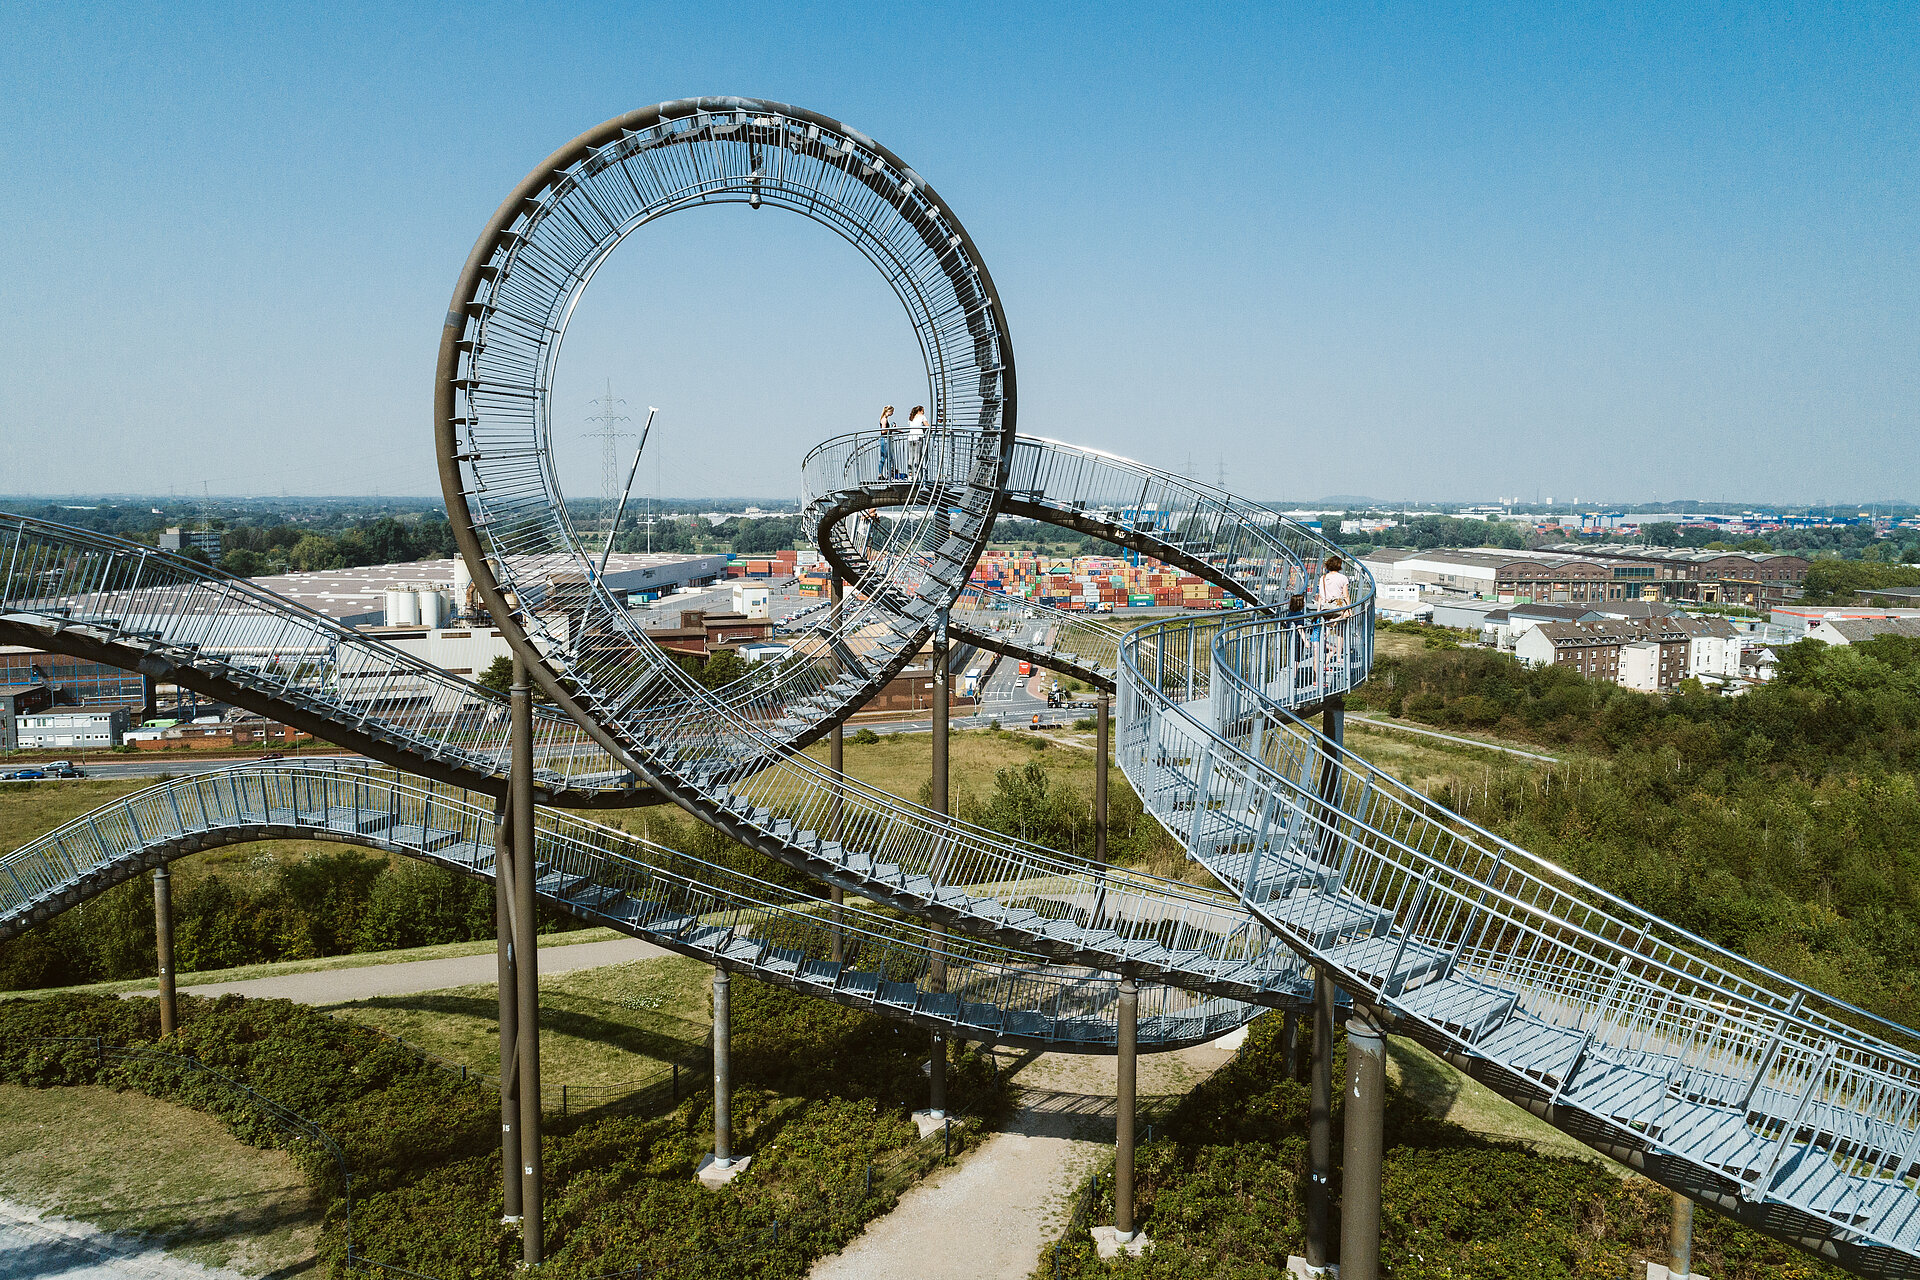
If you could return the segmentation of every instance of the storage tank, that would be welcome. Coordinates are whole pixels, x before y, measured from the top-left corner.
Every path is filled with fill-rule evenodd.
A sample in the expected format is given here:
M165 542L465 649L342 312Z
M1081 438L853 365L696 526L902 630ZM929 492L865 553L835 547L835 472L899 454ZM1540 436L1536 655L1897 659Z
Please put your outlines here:
M396 584L385 592L385 624L389 626L407 626L416 625L420 622L418 603L415 591Z
M443 598L438 590L424 589L416 592L418 622L430 628L437 628L442 625L443 611Z
M470 618L476 611L477 595L473 590L471 572L463 556L455 555L454 562L454 572L452 602L452 609L461 616Z

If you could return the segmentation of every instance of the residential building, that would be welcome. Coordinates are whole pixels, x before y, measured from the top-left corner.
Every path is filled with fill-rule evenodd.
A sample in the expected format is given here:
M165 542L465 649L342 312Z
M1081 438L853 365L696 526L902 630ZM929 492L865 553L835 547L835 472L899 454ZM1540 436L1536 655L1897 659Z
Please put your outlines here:
M48 749L108 749L119 745L129 725L128 712L123 709L104 710L59 708L14 717L15 749L25 750Z
M1737 643L1737 634L1723 619L1661 618L1638 620L1555 621L1542 623L1516 636L1514 654L1530 665L1562 665L1592 679L1602 679L1651 692L1668 692L1691 674L1691 660L1696 638L1715 642L1706 651L1721 670L1726 666L1725 642Z

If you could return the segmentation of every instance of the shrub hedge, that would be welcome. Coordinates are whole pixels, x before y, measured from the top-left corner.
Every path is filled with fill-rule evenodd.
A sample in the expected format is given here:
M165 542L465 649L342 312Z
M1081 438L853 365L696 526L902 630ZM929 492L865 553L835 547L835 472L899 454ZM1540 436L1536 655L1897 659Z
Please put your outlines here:
M1287 1076L1278 1015L1252 1022L1246 1044L1230 1063L1187 1095L1136 1154L1136 1222L1156 1243L1140 1260L1099 1261L1086 1228L1112 1221L1111 1163L1082 1184L1064 1234L1044 1250L1033 1280L1118 1275L1169 1280L1283 1280L1288 1255L1305 1253L1308 1086ZM1539 1153L1522 1144L1492 1141L1435 1118L1407 1093L1390 1086L1386 1106L1383 1200L1383 1274L1413 1280L1622 1280L1633 1257L1662 1261L1671 1202L1666 1192L1642 1179L1621 1180L1597 1164ZM1694 1266L1720 1280L1837 1280L1845 1273L1703 1209L1695 1217ZM1339 1240L1340 1138L1344 1118L1345 1036L1337 1032L1334 1047L1334 1241ZM1311 1033L1303 1027L1301 1064L1309 1062Z
M584 1277L637 1267L678 1276L800 1277L820 1254L839 1248L943 1156L940 1139L922 1144L906 1111L924 1103L926 1032L741 978L735 988L735 1147L755 1158L748 1174L723 1191L707 1191L692 1180L698 1161L711 1147L711 1094L699 1091L662 1114L624 1114L612 1108L547 1119L544 1139L547 1276ZM507 1274L518 1254L518 1241L499 1225L498 1098L369 1029L283 1001L182 998L178 1034L163 1047L198 1059L321 1127L344 1150L353 1179L353 1240L360 1256L445 1280ZM29 1043L37 1037L96 1037L110 1044L151 1045L159 1039L155 1001L70 994L43 1000L0 1002L0 1080L36 1087L88 1084L139 1090L219 1115L244 1141L279 1145L281 1134L238 1098L165 1066L97 1057L90 1043ZM1001 1086L981 1056L954 1049L950 1071L952 1104L974 1116L955 1130L956 1146L977 1140L983 1116L1000 1108ZM346 1213L328 1157L300 1152L318 1193L328 1199L322 1258L331 1274L346 1275Z

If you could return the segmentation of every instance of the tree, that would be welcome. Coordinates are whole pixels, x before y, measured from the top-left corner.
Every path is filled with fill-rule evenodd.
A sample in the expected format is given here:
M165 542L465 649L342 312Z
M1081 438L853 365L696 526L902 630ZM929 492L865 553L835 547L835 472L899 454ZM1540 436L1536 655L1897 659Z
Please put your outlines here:
M310 533L302 536L293 544L288 557L294 568L303 571L313 571L343 567L344 560L333 540L322 535Z
M510 656L503 655L495 658L485 671L477 677L476 683L497 693L504 697L510 693L513 675L513 662Z

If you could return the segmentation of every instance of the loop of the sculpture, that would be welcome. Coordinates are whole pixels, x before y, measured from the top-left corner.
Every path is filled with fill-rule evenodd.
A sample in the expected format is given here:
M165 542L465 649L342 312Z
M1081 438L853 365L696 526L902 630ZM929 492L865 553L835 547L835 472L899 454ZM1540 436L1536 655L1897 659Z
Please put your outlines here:
M569 518L554 467L547 400L568 318L594 272L626 235L666 214L698 205L740 202L791 209L835 230L874 263L902 303L925 361L935 423L979 432L998 464L969 475L964 484L997 505L1013 444L1016 417L1013 361L1004 314L989 274L966 231L925 180L883 147L835 120L783 104L736 98L697 98L662 104L607 121L561 148L531 173L496 211L468 259L448 314L436 378L437 445L443 487L455 533L484 601L517 651L546 670L534 673L563 706L582 687L583 633L631 631L632 624L601 584ZM874 579L918 584L914 560L956 500L951 488L929 495L868 571ZM984 547L985 525L970 540Z

